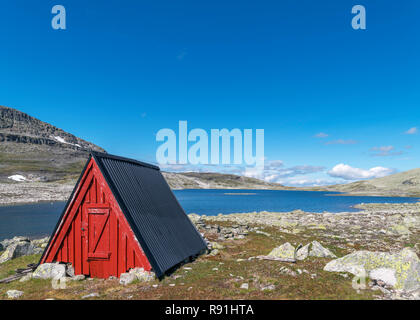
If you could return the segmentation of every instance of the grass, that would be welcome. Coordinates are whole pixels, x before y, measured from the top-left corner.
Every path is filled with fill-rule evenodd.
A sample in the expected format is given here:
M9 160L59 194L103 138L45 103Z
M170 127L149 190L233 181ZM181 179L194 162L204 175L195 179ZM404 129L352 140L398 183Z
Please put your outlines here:
M0 161L2 168L2 175L6 176L11 174L20 173L28 173L47 174L55 176L61 180L77 178L83 168L85 161L83 160L72 162L60 161L55 163L50 161L51 155L41 152L34 155L30 153L21 155L11 155L6 153L0 152Z
M24 283L17 281L7 284L0 284L0 299L6 299L5 292L12 289L20 290L25 293L20 299L80 299L85 295L95 292L100 295L91 299L351 299L372 299L373 291L361 289L360 293L353 289L351 283L352 276L345 278L339 274L322 271L329 259L321 258L311 258L295 263L284 263L273 261L246 260L248 257L266 254L274 247L288 241L295 245L302 242L302 236L279 232L272 228L264 228L264 231L270 233L270 237L252 232L243 240L232 240L223 242L224 247L217 256L204 255L193 262L181 267L161 281L155 280L148 283L135 282L127 286L121 286L117 280L107 280L95 279L69 283L66 289L56 290L52 288L51 281L45 280L32 279ZM39 255L18 258L0 265L0 279L13 274L15 269L24 268L27 264L38 262ZM283 274L280 270L282 265L298 273L297 269L307 270L309 274L305 273L294 276ZM316 239L325 244L315 232L303 240L304 244ZM345 250L332 245L326 246L339 255L346 254ZM275 289L263 291L260 288L275 284ZM244 282L249 284L249 290L239 288ZM207 234L209 240L214 240L215 235ZM183 268L188 266L193 270L187 270ZM239 263L236 259L246 259ZM315 278L311 279L311 274L316 274Z

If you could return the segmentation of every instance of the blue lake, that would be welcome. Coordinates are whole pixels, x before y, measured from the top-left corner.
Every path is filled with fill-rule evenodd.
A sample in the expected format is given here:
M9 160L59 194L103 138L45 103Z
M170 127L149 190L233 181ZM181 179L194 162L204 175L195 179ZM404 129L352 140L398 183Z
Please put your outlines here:
M258 211L276 211L281 212L299 209L310 212L321 212L326 211L333 212L358 211L351 206L361 203L391 203L418 202L418 198L383 197L337 196L338 193L326 192L296 191L262 190L177 190L173 192L186 212L199 214L214 215L221 213L234 213ZM25 205L0 207L0 240L18 235L24 235L32 237L48 236L52 231L65 205L64 201L55 203L44 203Z

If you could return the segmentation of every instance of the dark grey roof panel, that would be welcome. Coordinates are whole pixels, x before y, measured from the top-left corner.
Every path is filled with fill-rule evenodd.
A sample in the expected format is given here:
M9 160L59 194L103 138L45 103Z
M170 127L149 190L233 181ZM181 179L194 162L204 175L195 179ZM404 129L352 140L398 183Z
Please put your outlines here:
M205 242L180 205L160 171L158 167L140 162L105 154L93 153L94 158L102 172L151 264L157 275L161 276L169 269L192 256L207 248Z

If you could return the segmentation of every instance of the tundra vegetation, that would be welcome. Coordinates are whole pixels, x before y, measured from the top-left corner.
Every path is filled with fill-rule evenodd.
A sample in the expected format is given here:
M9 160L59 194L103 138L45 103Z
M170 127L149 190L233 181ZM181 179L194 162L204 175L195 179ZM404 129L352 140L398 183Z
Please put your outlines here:
M138 269L124 275L124 281L114 278L104 279L77 278L70 274L64 275L66 286L52 286L52 279L41 279L31 276L5 284L0 284L0 299L7 299L420 299L420 262L418 258L420 246L420 204L378 204L360 205L361 212L334 214L329 213L317 214L300 211L282 213L266 212L209 216L189 215L208 242L210 251L191 262L180 266L160 281ZM15 270L39 261L40 254L20 256L0 264L0 279L14 274ZM359 270L363 266L366 272L361 278Z

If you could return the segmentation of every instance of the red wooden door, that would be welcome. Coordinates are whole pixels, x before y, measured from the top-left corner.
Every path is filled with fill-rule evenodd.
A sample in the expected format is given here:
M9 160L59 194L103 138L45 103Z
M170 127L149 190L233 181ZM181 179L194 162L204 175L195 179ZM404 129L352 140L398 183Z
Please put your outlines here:
M99 205L92 205L94 204L86 206L86 212L85 216L87 221L87 238L85 251L90 271L90 276L92 277L107 278L109 271L107 267L111 257L111 251L110 220L110 208Z

